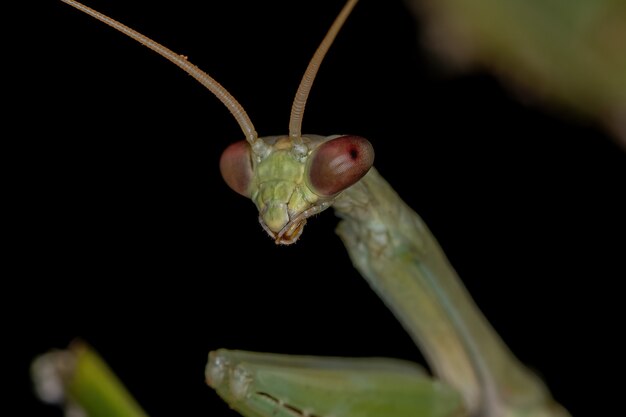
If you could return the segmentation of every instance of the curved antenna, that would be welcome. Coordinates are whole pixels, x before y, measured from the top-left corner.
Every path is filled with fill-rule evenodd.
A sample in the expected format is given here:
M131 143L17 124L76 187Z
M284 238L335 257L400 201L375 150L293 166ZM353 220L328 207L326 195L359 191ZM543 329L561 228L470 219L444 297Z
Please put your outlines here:
M175 53L169 49L121 23L78 2L73 0L60 0L63 2L84 12L130 37L144 45L170 61L185 71L213 93L227 108L235 118L253 149L258 148L258 136L252 123L242 106L236 100L225 88L206 73L191 63L184 57Z
M326 35L317 49L306 70L297 91L292 106L289 125L289 134L292 141L296 144L302 144L301 133L302 118L307 99L317 72L326 54L333 42L336 36L354 7L359 0L349 0L336 18Z

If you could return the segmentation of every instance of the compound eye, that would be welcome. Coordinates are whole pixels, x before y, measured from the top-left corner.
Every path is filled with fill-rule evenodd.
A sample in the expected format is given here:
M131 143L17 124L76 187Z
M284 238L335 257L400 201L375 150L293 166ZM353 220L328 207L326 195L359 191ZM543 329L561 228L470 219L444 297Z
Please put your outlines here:
M367 139L357 136L341 136L323 143L315 150L309 159L307 172L309 184L313 192L321 196L332 196L344 190L354 184L366 174L373 165L374 155L373 147Z
M251 153L251 149L247 141L243 140L229 145L224 151L220 159L220 170L223 178L229 187L238 193L246 197L250 197L249 189L253 173L252 168Z

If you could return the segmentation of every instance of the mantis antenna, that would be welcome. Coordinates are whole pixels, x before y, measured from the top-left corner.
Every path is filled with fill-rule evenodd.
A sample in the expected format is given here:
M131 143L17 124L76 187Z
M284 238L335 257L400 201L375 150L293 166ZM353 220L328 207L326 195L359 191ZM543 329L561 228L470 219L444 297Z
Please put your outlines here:
M243 108L231 94L220 84L208 74L189 62L186 58L145 36L125 25L73 0L61 0L61 1L82 11L132 38L170 61L185 71L213 93L227 108L235 118L246 137L254 152L259 155L265 154L267 150L264 142L258 139L258 135L249 117ZM307 99L317 72L326 54L347 18L356 4L359 0L348 0L317 49L307 68L296 93L291 111L289 126L289 135L294 145L302 145L301 131L302 119Z
M265 146L264 142L258 139L258 135L250 119L244 109L230 93L220 84L209 75L191 63L185 58L162 45L119 22L112 19L96 11L73 0L61 0L61 1L82 11L134 39L143 45L156 52L182 69L198 81L216 96L227 108L235 118L255 153L263 153Z
M302 119L307 99L316 75L321 64L326 54L333 42L336 36L354 7L359 0L349 0L345 5L337 17L316 51L307 68L296 93L292 106L289 125L289 136L294 144L302 144L301 131Z

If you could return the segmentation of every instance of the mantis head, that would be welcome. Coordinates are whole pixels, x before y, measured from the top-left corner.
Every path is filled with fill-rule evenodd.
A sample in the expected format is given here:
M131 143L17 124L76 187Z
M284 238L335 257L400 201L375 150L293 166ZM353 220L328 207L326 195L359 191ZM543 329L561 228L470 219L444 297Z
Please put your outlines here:
M328 208L341 192L352 185L368 172L372 165L374 156L373 148L367 140L358 136L337 135L326 137L314 135L298 135L296 142L289 136L276 136L262 138L264 152L258 153L245 141L236 142L228 147L221 156L220 165L222 175L228 185L237 192L252 199L259 211L259 221L268 234L279 244L290 244L296 241L300 235L307 218Z
M292 106L288 135L259 138L250 119L243 108L226 89L206 73L187 61L186 57L177 54L162 45L126 26L74 0L61 0L122 32L158 53L187 72L215 95L234 116L247 139L230 145L224 152L220 161L221 172L227 184L236 192L252 199L259 211L259 218L263 227L278 244L290 244L296 241L300 235L307 218L328 208L341 192L355 183L368 172L373 163L374 154L372 146L366 139L356 136L323 136L301 134L302 117L309 92L320 65L340 29L358 0L348 0L321 43L309 64L298 89Z
M277 244L290 244L296 241L301 234L307 218L328 208L341 192L355 183L368 172L373 163L374 155L372 146L366 139L357 136L339 135L325 137L314 135L301 135L302 117L307 98L317 71L326 53L356 2L350 0L338 16L311 60L299 87L292 107L289 128L289 135L258 138L250 122L245 118L244 132L251 132L247 139L232 144L223 153L220 162L220 170L225 181L236 192L252 199L259 211L259 222ZM233 112L236 118L242 114Z

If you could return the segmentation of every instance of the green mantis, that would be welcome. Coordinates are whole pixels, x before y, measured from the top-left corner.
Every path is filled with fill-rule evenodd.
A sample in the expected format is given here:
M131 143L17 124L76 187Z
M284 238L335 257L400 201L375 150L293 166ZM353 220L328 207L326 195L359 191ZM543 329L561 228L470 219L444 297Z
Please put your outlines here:
M324 137L300 134L300 123L310 81L304 83L296 97L288 136L259 139L247 116L229 94L182 57L165 50L144 38L140 38L190 73L214 92L235 115L250 146L242 142L226 151L222 160L222 171L227 182L235 191L252 198L259 209L263 227L277 243L292 243L302 234L305 219L333 205L344 220L339 230L356 266L382 296L422 348L440 382L432 380L409 365L390 360L344 360L260 355L242 352L219 351L212 354L207 370L209 383L236 409L248 416L277 413L326 416L378 414L439 416L466 415L504 416L511 415L562 415L563 411L552 403L542 384L515 361L472 304L425 225L399 198L374 169L369 170L373 159L371 145L362 138L347 135ZM331 32L335 34L356 2L349 2ZM323 390L316 394L311 384L332 389L333 397ZM314 61L313 69L320 65L322 53ZM309 72L304 80L312 80L314 73ZM373 389L384 391L379 397ZM126 34L137 35L124 29Z

